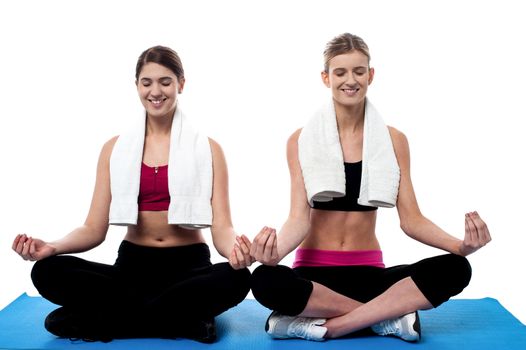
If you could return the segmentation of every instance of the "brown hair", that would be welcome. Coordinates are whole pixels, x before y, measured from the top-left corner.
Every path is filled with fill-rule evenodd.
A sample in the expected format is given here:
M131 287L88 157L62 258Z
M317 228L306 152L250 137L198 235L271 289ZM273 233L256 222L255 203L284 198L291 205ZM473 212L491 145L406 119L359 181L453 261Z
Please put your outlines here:
M184 79L184 71L179 55L173 50L167 47L161 46L155 46L146 50L139 56L136 67L136 72L135 76L137 80L142 69L145 64L151 62L159 64L169 69L177 76L178 80Z
M363 39L356 35L348 33L344 33L335 37L327 43L323 54L324 58L324 70L328 73L329 65L329 61L336 56L347 53L353 50L357 50L364 54L367 58L369 63L370 57L369 48Z

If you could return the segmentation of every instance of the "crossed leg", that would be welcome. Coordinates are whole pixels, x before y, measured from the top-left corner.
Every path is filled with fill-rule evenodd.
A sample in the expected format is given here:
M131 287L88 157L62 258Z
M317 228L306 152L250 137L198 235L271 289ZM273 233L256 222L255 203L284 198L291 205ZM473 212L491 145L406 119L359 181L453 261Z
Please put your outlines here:
M385 269L368 266L304 267L294 269L284 266L260 266L252 274L252 290L255 297L261 304L284 315L323 318L328 319L324 325L328 330L325 337L336 338L368 327L383 321L397 318L412 312L436 307L461 291L468 285L471 275L471 268L466 258L450 254L425 259L411 265L401 265Z
M318 283L313 282L313 290L306 307L299 316L328 318L324 325L327 329L326 338L336 338L362 329L387 319L396 318L417 310L431 309L432 305L422 293L409 276L397 282L383 293L366 303L361 303L334 291Z

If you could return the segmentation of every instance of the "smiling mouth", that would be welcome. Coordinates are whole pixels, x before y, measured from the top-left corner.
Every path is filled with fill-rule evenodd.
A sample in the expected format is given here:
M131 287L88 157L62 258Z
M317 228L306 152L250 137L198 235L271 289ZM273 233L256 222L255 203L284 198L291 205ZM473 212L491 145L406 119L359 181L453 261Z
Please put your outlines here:
M152 103L152 104L157 106L158 105L162 104L167 98L162 98L164 99L148 99L148 101Z
M356 87L357 88L345 88L340 90L347 94L353 94L359 91L360 89Z

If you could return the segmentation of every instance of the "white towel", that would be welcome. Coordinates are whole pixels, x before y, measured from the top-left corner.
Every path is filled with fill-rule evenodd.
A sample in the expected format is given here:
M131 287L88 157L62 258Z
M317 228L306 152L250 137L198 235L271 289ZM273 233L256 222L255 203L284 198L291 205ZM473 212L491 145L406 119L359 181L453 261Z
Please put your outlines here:
M191 229L197 229L210 227L212 222L212 212L211 203L213 175L211 150L208 138L194 130L188 120L178 106L172 122L168 170L168 184L170 196L170 203L168 211L168 223ZM139 123L118 138L114 146L110 161L110 174L112 201L110 207L109 223L116 225L136 225L138 214L138 199L146 122L144 114Z
M298 140L298 152L308 199L312 207L314 201L329 201L337 197L345 197L345 172L342 148L340 143L333 99L331 102L322 107L308 122L302 130ZM388 129L380 115L367 98L366 100L364 126L362 161L362 176L358 203L362 205L392 208L396 205L400 176L400 171Z

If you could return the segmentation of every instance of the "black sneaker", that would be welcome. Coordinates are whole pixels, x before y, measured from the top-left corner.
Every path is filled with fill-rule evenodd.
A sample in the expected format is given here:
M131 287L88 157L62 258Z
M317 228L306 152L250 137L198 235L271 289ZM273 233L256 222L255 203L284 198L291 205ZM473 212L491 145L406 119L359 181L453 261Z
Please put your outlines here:
M44 324L47 331L60 338L68 338L71 340L81 340L89 342L101 341L102 342L110 342L112 338L104 334L97 325L97 321L93 320L78 312L75 312L65 307L60 307L49 314L46 318Z

